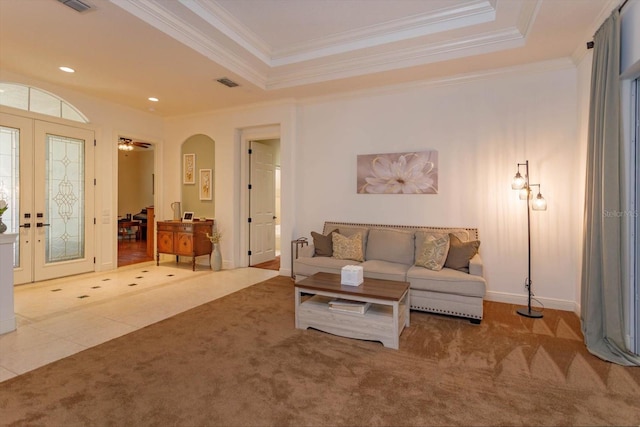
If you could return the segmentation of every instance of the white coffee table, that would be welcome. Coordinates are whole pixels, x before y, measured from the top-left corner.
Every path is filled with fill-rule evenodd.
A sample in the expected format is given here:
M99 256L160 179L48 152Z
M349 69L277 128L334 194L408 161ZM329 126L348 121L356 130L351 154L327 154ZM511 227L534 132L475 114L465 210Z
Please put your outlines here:
M357 287L340 284L341 275L326 273L317 273L303 280L295 285L295 324L298 329L312 328L337 335L357 339L379 341L386 347L399 349L399 337L405 327L410 326L410 306L409 283L376 279L365 278L363 283ZM364 314L338 311L329 308L329 302L337 298L372 303Z

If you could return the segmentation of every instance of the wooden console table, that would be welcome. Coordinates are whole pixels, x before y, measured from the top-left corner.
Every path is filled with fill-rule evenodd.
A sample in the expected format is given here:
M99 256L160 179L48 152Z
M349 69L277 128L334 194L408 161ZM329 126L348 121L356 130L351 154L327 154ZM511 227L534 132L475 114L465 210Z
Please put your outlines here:
M157 265L159 265L160 253L171 254L176 255L176 262L179 262L179 256L189 256L193 258L192 270L195 271L196 257L206 255L210 257L212 250L212 245L210 241L206 236L207 233L212 234L213 226L213 220L202 221L184 222L177 220L171 221L157 221Z

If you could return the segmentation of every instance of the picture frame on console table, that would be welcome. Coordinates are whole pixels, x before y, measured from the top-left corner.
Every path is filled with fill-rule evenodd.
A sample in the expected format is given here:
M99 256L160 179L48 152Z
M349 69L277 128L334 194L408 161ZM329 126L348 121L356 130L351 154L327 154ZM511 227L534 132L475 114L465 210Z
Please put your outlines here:
M184 212L183 214L182 221L185 222L193 222L194 217L194 213L192 212Z

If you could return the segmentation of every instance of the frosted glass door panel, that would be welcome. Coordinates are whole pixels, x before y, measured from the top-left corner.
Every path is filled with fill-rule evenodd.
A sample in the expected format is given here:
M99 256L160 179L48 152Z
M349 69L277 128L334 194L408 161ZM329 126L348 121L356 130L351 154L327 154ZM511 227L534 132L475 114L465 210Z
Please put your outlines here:
M14 284L27 283L33 281L34 241L34 230L31 225L29 216L33 209L33 120L22 117L4 113L0 113L0 198L6 200L9 209L2 215L2 220L7 226L7 233L20 233L14 248L13 266L14 270Z
M84 159L85 141L56 135L46 134L46 172L45 176L46 202L45 217L48 221L48 225L44 224L46 240L45 263L52 263L84 258L85 247L84 168Z

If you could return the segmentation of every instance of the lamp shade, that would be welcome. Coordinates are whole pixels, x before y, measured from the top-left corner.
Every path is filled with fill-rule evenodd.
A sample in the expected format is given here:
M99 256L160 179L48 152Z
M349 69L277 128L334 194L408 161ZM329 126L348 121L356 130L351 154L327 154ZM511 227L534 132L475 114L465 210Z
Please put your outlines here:
M526 184L526 182L525 178L521 175L519 171L518 171L512 181L512 189L516 190L520 190L524 188Z
M532 203L532 209L538 211L543 211L547 210L547 203L540 193L539 192L536 198Z
M527 200L527 196L528 194L528 199L531 199L532 197L532 193L525 187L526 188L522 188L519 192L519 199L522 200Z

